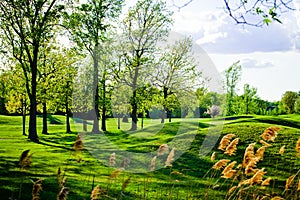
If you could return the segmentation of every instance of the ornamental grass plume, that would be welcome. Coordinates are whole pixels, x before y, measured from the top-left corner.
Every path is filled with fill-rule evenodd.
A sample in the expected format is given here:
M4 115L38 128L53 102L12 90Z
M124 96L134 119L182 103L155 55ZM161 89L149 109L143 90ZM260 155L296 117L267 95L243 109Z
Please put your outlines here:
M78 133L76 140L74 144L74 148L76 151L80 151L83 147L83 142L81 137Z
M235 134L228 134L224 136L223 137L220 142L219 145L218 149L224 151L225 151L225 148L230 144L230 140L234 137L235 137Z
M226 174L225 172L223 176L220 177L222 178L229 179L234 177L236 174L237 170L230 170L226 172Z
M125 170L129 165L130 161L129 158L124 158L121 163L121 168Z
M224 175L225 174L231 170L232 170L235 165L235 164L238 162L234 161L230 163L224 168L224 169L221 173Z
M219 160L217 163L214 164L212 168L218 170L219 170L223 167L227 165L228 161L229 162L231 161L228 159L223 159Z
M116 170L112 172L112 173L109 177L110 179L114 179L119 175L122 170L120 169L116 169Z
M295 176L296 175L294 175L290 176L286 181L285 188L285 190L287 190L292 186Z
M171 166L170 167L172 166L171 162L173 161L175 154L175 148L172 148L172 149L169 154L165 163L165 167Z
M157 155L158 156L164 155L168 150L169 149L167 144L163 144L161 145L160 145L158 150Z
M300 191L300 179L298 179L297 191Z
M267 172L264 172L264 168L263 168L259 170L254 174L255 175L251 178L250 179L250 184L251 186L255 184L259 184L262 183L263 177L263 175Z
M70 189L66 187L62 187L62 188L59 193L57 197L57 200L66 200L67 198L67 194L69 193Z
M263 140L258 141L264 146L267 147L271 147L272 145L268 143Z
M19 160L19 164L21 168L29 168L32 162L31 157L32 159L32 154L29 154L29 151L31 150L26 150L22 152Z
M245 151L244 156L243 162L243 166L246 167L250 162L251 161L255 158L254 151L254 147L256 143L252 143L250 144L249 144Z
M258 163L258 158L254 157L248 164L245 169L245 174L247 175L254 174L259 170L254 168L256 168L257 161Z
M238 187L236 186L231 187L228 191L228 194L230 194L234 192Z
M227 146L225 151L224 153L230 156L235 155L235 153L237 149L237 147L236 147L239 141L239 138L234 139L228 146Z
M92 200L99 200L100 198L100 188L98 184L96 187L95 186L91 193L91 197L90 195L91 199Z
M280 148L279 153L281 155L283 155L285 150L285 145L284 145Z
M297 156L300 157L300 138L299 138L296 144L296 147L295 148L297 152Z
M39 199L39 194L42 189L42 180L40 179L36 181L35 181L33 185L32 192L32 200L39 200L40 198Z
M151 159L150 166L150 171L154 171L155 169L157 156L155 156Z
M210 159L212 162L215 161L216 153L217 152L213 152L210 158Z
M129 177L129 179L128 177L122 185L122 191L124 191L126 189L130 182L131 177Z
M261 186L266 186L270 185L270 181L273 179L269 177L269 178L266 179L262 181Z
M261 147L256 151L255 156L258 160L258 161L263 160L264 153L266 149L266 146L263 146Z
M277 132L282 129L279 127L270 127L266 129L261 136L264 140L269 141L275 142L274 141L277 136Z
M279 196L274 196L276 197L272 197L271 200L283 200L285 199Z
M115 155L117 154L113 153L112 153L109 160L109 165L110 167L114 167L116 163L115 160L116 160L116 156Z

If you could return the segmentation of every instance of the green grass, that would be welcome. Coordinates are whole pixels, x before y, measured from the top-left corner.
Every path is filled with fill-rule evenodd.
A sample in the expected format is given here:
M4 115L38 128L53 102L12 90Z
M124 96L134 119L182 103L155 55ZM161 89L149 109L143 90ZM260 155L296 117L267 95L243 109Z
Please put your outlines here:
M121 123L121 130L117 130L115 119L107 120L108 131L104 134L97 134L83 133L84 150L80 152L74 152L73 147L78 133L82 132L82 124L72 123L72 133L65 133L65 120L63 116L51 116L50 120L58 123L48 124L49 133L42 136L42 119L38 117L38 129L40 144L32 143L22 134L21 117L11 116L0 116L0 189L1 199L19 199L31 199L32 181L43 178L43 189L40 195L41 199L55 199L59 190L56 174L59 167L62 171L63 176L67 177L66 187L71 188L67 199L89 199L93 186L99 185L107 191L109 198L124 199L224 199L229 188L237 182L220 178L220 173L211 170L212 165L219 159L227 158L241 162L243 158L244 150L250 143L259 141L262 133L268 126L278 126L282 128L271 147L267 149L264 160L257 164L258 168L265 167L267 172L266 177L272 177L272 182L276 187L270 187L270 193L281 195L284 189L285 181L290 175L295 174L300 167L300 159L295 156L295 144L300 135L300 115L286 115L282 116L240 116L227 118L222 126L223 121L216 118L213 122L209 119L174 119L172 123L160 124L160 120L145 119L145 128L134 131L128 131L131 123ZM150 162L160 145L168 142L169 148L176 147L173 167L163 168L167 155L160 156L157 160L157 171L148 172ZM230 157L217 150L218 144L222 136L229 133L234 133L240 140L236 156ZM18 163L21 152L28 149L33 153L31 167L25 171L20 170ZM116 179L109 181L109 175L117 168L122 167L122 162L126 157L131 161ZM111 152L116 152L116 165L115 169L107 167ZM122 184L129 176L132 180L125 191L121 193ZM283 157L277 153L282 145L287 145ZM217 152L215 162L210 162L210 156L213 151ZM265 191L258 188L253 192L259 194ZM182 175L170 173L174 171L182 172ZM89 124L88 128L89 132L93 126ZM81 162L77 162L79 158L83 158ZM256 149L261 146L257 144ZM251 198L247 196L243 199Z

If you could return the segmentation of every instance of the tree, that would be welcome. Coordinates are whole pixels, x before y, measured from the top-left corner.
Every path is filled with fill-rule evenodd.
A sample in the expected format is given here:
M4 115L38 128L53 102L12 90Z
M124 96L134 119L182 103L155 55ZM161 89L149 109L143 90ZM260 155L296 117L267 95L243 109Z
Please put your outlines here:
M176 100L176 97L170 98L169 97L174 94L177 98L181 96L186 96L185 92L186 93L193 91L193 89L201 85L201 72L197 70L196 66L197 66L196 62L193 56L192 45L192 40L189 36L185 38L177 41L170 46L168 45L163 51L162 55L158 62L157 66L152 78L155 85L160 89L163 95L163 104L164 111L161 118L161 123L165 123L164 122L166 112L171 122L171 112L174 107L177 103L174 104L174 100Z
M226 115L232 115L237 113L234 111L234 107L236 92L236 88L237 84L240 79L241 75L241 65L238 63L240 63L239 61L234 63L226 70L225 71L225 80L226 98Z
M87 2L74 7L73 11L66 19L66 24L67 28L71 31L71 39L76 42L79 47L82 48L84 47L89 53L93 59L94 72L93 81L93 113L92 111L93 119L93 126L92 133L99 133L99 82L99 55L101 46L101 42L105 41L105 34L110 24L109 22L120 14L121 9L123 0L88 0ZM106 131L105 120L105 108L103 111L102 119L104 116L104 123L102 123L102 130ZM102 78L101 82L105 91L105 82ZM105 81L105 76L103 76L103 77Z
M294 113L295 111L295 104L298 97L298 94L295 92L290 91L286 91L283 96L281 102L282 100L283 107L285 111L289 114Z
M132 121L131 130L137 130L137 113L138 109L137 94L137 88L143 85L145 81L142 80L143 75L150 70L152 53L155 52L157 43L162 40L168 35L172 21L171 17L172 13L166 9L166 2L159 0L155 1L149 0L139 0L135 6L129 9L128 14L122 22L123 37L121 41L122 45L121 60L124 61L123 66L117 71L117 77L120 83L130 86L132 93L131 103L132 113L131 111Z
M282 23L280 19L280 15L290 10L296 10L293 5L293 0L279 0L281 1L273 0L259 0L251 1L245 0L237 1L223 0L225 5L224 6L224 11L238 24L248 25L252 26L261 27L264 25L268 25L274 21L277 22ZM173 6L177 7L179 10L191 4L195 0L188 0L184 1L179 5L173 1Z
M255 98L257 93L257 89L255 88L251 88L249 84L245 84L244 87L244 92L242 96L243 106L244 104L244 109L243 113L245 114L249 114L250 113L252 109L250 109L256 106L254 106L255 102L254 100Z
M37 76L40 48L52 35L53 29L52 24L56 22L60 17L60 13L64 9L64 5L58 3L58 0L39 0L33 1L21 0L19 1L3 0L0 3L0 27L5 43L7 49L11 54L21 65L25 79L25 85L30 101L29 133L28 137L31 141L38 142L38 137L36 127L36 114L37 110L36 105L36 96Z

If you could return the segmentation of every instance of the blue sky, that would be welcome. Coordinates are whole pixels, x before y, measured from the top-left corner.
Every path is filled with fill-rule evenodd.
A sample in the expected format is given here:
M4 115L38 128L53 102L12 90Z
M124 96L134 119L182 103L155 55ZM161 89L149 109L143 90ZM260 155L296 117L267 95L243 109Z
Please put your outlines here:
M241 94L243 85L247 82L251 86L257 88L259 97L271 101L280 100L284 92L288 90L295 91L300 91L300 11L296 11L285 14L280 17L284 24L274 23L269 26L261 28L238 25L224 13L222 8L223 4L223 0L219 0L203 1L195 0L190 4L179 11L171 6L171 0L168 0L170 9L175 11L173 17L175 22L172 30L182 34L192 36L194 40L208 55L220 73L230 66L233 63L240 60L242 67L242 77L238 87ZM188 0L173 0L176 4L181 5ZM293 1L296 8L300 9L300 0ZM135 0L128 0L126 5L132 5Z

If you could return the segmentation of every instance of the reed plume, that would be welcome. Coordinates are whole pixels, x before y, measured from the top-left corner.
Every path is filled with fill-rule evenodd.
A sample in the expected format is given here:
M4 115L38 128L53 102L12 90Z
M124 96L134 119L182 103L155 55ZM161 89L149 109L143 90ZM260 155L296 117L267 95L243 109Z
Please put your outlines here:
M129 165L130 161L128 158L124 158L121 163L121 168L125 170Z
M300 179L298 179L297 191L300 191Z
M254 159L253 157L247 165L245 169L245 174L247 175L251 174L255 174L258 170L259 169L255 169L256 167L257 162L259 161L258 158L254 157Z
M228 134L224 136L223 137L220 142L219 145L218 149L224 151L225 151L225 148L230 144L230 140L234 137L235 137L235 134Z
M268 143L263 140L258 141L264 146L269 147L273 146L272 145Z
M254 153L254 147L256 143L252 143L250 144L249 144L245 151L244 156L243 162L243 166L246 167L255 156Z
M157 156L154 156L151 160L150 167L150 171L154 171L155 169Z
M281 128L277 127L270 127L266 129L261 136L264 140L269 141L275 142L274 141L277 136L277 131L281 130Z
M94 188L91 193L91 197L90 195L91 199L92 200L99 200L100 198L100 186L98 185L95 187Z
M270 185L270 181L273 179L269 177L270 178L268 178L263 181L262 181L261 185L263 186L267 186Z
M224 168L224 170L220 173L224 174L228 172L233 169L233 168L237 162L235 161L234 161L230 163Z
M114 167L116 163L115 160L116 158L115 153L112 153L109 160L109 165L110 167Z
M284 145L280 148L279 153L281 155L283 155L285 150L285 145Z
M233 192L237 189L235 188L239 188L236 186L234 186L230 188L228 192L228 194L234 193Z
M212 162L215 161L216 153L217 152L213 152L210 158L210 159Z
M266 148L266 146L263 146L261 147L256 151L255 156L258 160L263 160L264 153Z
M297 156L300 157L300 138L299 138L296 144L296 147L295 148L297 152Z
M129 177L129 179L128 177L122 185L122 191L124 191L126 189L130 182L131 177Z
M288 190L290 186L291 187L292 186L295 176L296 175L294 175L290 176L286 181L285 188L285 190Z
M172 166L171 162L173 161L175 154L175 148L172 148L172 149L169 154L165 163L165 167L170 166L171 167Z
M214 164L212 168L218 170L219 170L223 167L227 165L228 161L229 162L231 161L228 159L223 159L219 160L217 163Z
M272 197L271 200L283 200L285 199L279 196L274 196L276 197Z
M263 175L267 172L264 172L264 168L263 168L259 170L254 174L255 175L251 178L250 179L250 184L251 186L255 184L259 184L262 183L263 177Z
M225 172L223 176L220 177L224 178L229 179L234 177L237 171L238 170L230 170L226 172L226 174Z
M21 168L29 168L32 162L31 157L32 159L32 154L29 154L29 151L31 150L26 150L22 152L19 160L19 164Z
M122 170L120 169L116 169L118 170L113 171L111 175L109 177L110 179L114 179L119 175Z
M79 150L83 149L83 142L81 137L78 133L76 140L74 144L74 149L77 151L81 151Z
M40 179L38 180L35 182L34 182L32 190L32 200L39 200L40 198L39 199L39 194L42 189L42 180Z
M230 156L235 155L235 153L237 149L237 147L236 147L239 141L239 138L234 139L226 148L225 153L226 154Z
M164 155L168 150L168 145L167 144L163 144L161 145L160 145L158 150L157 155L158 156Z
M57 197L57 200L66 200L67 198L67 194L69 193L70 189L66 187L62 187L62 188L59 193Z

